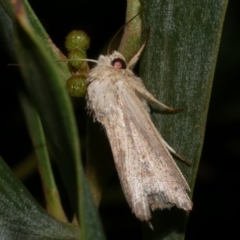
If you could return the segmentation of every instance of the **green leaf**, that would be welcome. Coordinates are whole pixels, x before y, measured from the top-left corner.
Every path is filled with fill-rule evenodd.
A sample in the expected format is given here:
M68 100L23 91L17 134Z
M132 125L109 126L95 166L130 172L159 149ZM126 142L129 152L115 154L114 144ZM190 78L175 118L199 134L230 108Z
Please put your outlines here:
M193 192L193 189L201 153L213 78L219 45L223 22L227 5L227 0L195 1L190 1L186 0L180 1L175 0L171 1L143 0L143 25L145 33L150 28L150 35L149 40L141 61L141 76L145 82L148 89L161 101L169 106L179 108L184 108L183 112L174 115L164 114L153 114L153 121L167 142L181 155L193 164L191 169L178 162L179 167L189 183ZM153 220L154 232L147 229L145 239L183 239L187 220L187 215L181 210L175 208L170 211L159 211L154 214Z
M62 208L61 202L58 190L55 182L54 177L52 170L49 156L48 152L47 145L42 126L38 113L33 104L30 102L28 97L24 93L20 93L20 98L24 111L27 123L28 128L35 150L38 161L38 169L41 177L43 190L44 190L45 199L46 203L46 207L49 213L57 219L61 221L66 222L66 217Z
M73 225L61 222L52 217L48 213L39 206L26 189L23 185L15 176L9 168L0 156L0 184L1 188L0 201L0 238L5 240L9 239L13 240L28 239L44 239L61 240L79 239L80 232L78 227L74 227Z
M13 47L13 32L12 21L11 19L3 7L3 2L0 0L0 42L1 46L4 46L4 48L8 55L13 59L14 59L15 55Z
M141 8L141 4L140 0L132 0L127 2L126 19L127 24L124 28L124 33L122 37L120 45L118 49L118 50L125 58L127 62L130 61L133 56L134 56L141 46L141 38L142 26L142 22L141 13L142 15ZM129 20L131 22L127 23Z

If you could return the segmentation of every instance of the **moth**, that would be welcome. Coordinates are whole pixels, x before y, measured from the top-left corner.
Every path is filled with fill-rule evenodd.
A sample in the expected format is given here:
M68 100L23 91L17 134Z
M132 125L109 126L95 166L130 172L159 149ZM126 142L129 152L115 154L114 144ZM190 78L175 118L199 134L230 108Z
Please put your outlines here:
M192 203L187 193L190 189L184 177L172 157L170 153L177 154L164 140L151 121L148 102L153 102L165 109L171 111L175 110L158 101L144 86L142 80L133 74L132 69L138 60L145 45L145 43L127 65L123 56L119 52L115 51L109 56L100 55L96 65L89 73L87 77L87 108L93 115L95 119L103 125L110 143L116 167L124 194L128 203L136 217L143 221L149 221L151 218L151 210L170 208L175 205L177 207L187 211L192 209Z

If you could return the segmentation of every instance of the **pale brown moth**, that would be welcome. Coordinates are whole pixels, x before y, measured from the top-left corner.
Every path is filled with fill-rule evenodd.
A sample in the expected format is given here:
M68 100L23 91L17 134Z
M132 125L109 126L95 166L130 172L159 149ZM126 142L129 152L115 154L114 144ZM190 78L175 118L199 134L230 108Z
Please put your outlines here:
M150 117L149 108L147 102L153 102L170 111L174 111L174 109L167 106L155 99L151 93L147 91L140 78L135 76L131 69L136 63L145 45L145 43L127 65L125 59L119 52L115 51L109 56L105 56L101 55L96 62L97 64L89 73L87 77L87 108L93 114L94 118L104 126L110 143L115 163L123 191L129 205L136 216L143 221L149 221L151 218L151 210L169 208L175 205L177 207L187 211L192 209L192 203L186 191L190 191L188 184L173 159L170 153L178 154L166 143L153 124Z

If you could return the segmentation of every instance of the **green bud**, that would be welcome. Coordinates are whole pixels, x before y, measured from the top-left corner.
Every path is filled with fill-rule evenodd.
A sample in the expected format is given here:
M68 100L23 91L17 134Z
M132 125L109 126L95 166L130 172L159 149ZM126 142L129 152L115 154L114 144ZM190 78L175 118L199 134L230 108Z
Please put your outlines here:
M87 58L86 53L86 52L75 49L76 50L71 50L68 54L68 58L70 59L69 61L69 65L76 70L83 69L81 70L86 69L87 65L87 62L86 61L82 61L81 59L85 59ZM72 60L72 59L76 59L77 60Z
M71 52L69 51L76 49L80 50L85 51L89 48L90 43L90 39L88 35L83 31L77 30L72 30L67 36L65 40L65 46L67 50L67 51Z
M83 97L85 96L87 91L86 82L86 77L82 75L76 75L69 78L66 83L66 87L68 92L70 96L78 98Z

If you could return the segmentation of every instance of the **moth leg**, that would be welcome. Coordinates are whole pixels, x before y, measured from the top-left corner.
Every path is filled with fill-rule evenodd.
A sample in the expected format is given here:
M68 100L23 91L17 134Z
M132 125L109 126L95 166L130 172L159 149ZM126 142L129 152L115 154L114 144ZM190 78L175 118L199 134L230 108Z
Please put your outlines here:
M139 83L134 83L135 87L134 85L134 90L143 97L146 101L155 103L160 106L164 109L169 112L176 113L182 110L183 109L178 109L170 107L166 105L154 98L154 96L144 88L141 86L139 86Z
M159 101L152 96L153 97L149 98L149 101L153 102L157 104L163 108L165 110L170 112L175 113L182 111L182 109L174 108L168 106Z
M142 45L138 51L132 58L128 64L127 67L128 68L131 70L133 69L136 63L140 57L141 54L146 45L146 40Z
M162 140L169 151L174 155L180 160L188 166L190 167L191 165L191 163L190 163L180 155L177 153L176 152L162 137Z
M132 58L128 64L128 69L132 70L134 67L136 63L140 57L140 56L146 45L148 41L150 33L150 28L149 28L146 40L145 40L138 51Z

